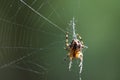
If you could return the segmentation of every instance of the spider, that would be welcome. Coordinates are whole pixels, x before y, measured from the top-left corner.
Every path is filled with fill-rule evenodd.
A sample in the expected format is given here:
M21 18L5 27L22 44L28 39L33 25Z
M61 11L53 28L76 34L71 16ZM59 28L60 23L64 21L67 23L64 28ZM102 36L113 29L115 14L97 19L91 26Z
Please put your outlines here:
M87 48L84 44L80 35L79 34L75 34L76 38L73 38L73 39L69 45L68 38L68 31L66 34L66 43L65 41L66 45L66 48L65 48L68 52L67 56L65 57L69 57L70 60L69 65L69 71L71 69L72 61L75 57L75 59L80 59L80 65L79 63L80 70L80 74L82 70L83 54L82 51L83 48ZM65 59L66 61L66 58Z

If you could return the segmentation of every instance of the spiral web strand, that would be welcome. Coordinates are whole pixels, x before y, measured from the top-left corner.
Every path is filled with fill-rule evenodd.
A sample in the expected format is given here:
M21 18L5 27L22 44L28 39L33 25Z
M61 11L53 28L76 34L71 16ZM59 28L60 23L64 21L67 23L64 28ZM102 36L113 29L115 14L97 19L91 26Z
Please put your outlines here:
M64 41L64 36L66 35L62 35L62 40L60 36L61 35L54 34L53 30L51 29L55 29L61 33L65 33L65 30L60 26L53 21L51 20L51 16L55 15L57 16L56 18L63 21L63 19L55 7L51 5L51 2L46 0L41 0L41 2L37 8L33 5L37 5L37 2L40 0L34 0L31 2L28 0L14 0L8 1L4 0L3 3L1 0L0 7L0 26L1 24L0 31L0 44L1 42L0 49L0 71L1 71L8 68L12 68L28 72L32 73L36 75L41 75L45 78L41 78L37 80L47 80L47 76L46 75L48 71L47 68L47 66L45 66L45 63L42 63L36 62L31 59L34 56L39 54L41 58L43 54L49 54L47 51L49 51L50 49L55 50L50 47L53 47ZM41 13L42 11L42 8L46 7L46 4L51 10L48 15L44 15ZM55 41L51 42L48 43L44 41L41 41L41 40L42 38L46 39L49 35L52 38L49 38L53 40ZM42 37L38 35L43 34L45 37ZM36 67L40 69L40 71L36 69L33 68ZM54 39L58 38L59 40L57 41L56 42ZM25 10L29 10L28 11L25 15ZM47 28L46 26L49 22L49 26ZM42 43L46 43L43 45L38 45ZM28 61L32 61L31 63L26 62ZM21 64L23 64L26 66L21 66ZM20 17L22 17L21 19L17 19ZM34 42L36 45L36 46L32 43ZM44 21L42 23L42 20L46 20ZM32 18L34 20L31 20L31 18ZM38 38L34 37L37 36ZM40 10L41 10L41 12L39 12ZM46 27L46 29L43 28ZM45 53L44 53L45 51L47 52ZM27 65L30 64L30 66ZM31 17L36 17L34 18ZM30 27L33 26L35 27ZM37 39L40 38L41 38L41 39ZM9 60L4 60L7 59ZM37 59L39 59L38 57ZM14 13L11 13L12 12ZM32 66L34 67L31 67Z
M45 78L40 78L40 80L47 80L47 76L46 75L48 71L46 67L45 68L44 63L36 63L34 62L30 63L30 66L38 67L41 70L36 70L31 67L24 67L20 65L20 64L24 62L27 66L26 60L31 57L39 53L39 52L46 51L51 49L51 46L53 46L59 43L60 42L61 44L61 41L55 41L48 44L46 44L43 46L33 46L32 41L35 41L33 37L34 35L38 36L34 33L41 33L48 36L55 37L55 38L59 37L58 35L51 32L51 33L44 30L39 29L35 28L29 27L29 25L28 25L30 21L29 22L28 17L24 17L23 22L23 23L16 22L17 20L17 18L20 14L24 6L19 5L21 4L21 3L25 5L31 9L34 12L47 21L42 23L39 28L42 28L47 22L51 24L56 28L64 33L65 31L56 24L49 20L48 18L52 18L51 17L54 13L58 15L59 15L55 9L51 7L52 11L50 13L47 17L45 17L36 11L38 11L45 5L45 1L43 1L39 7L35 11L35 9L31 7L26 3L22 0L18 1L19 0L13 0L8 2L4 1L1 3L0 14L0 26L1 24L0 31L0 44L1 42L0 49L0 71L10 68L15 68L19 70L27 71L34 74L38 74L38 76L42 76ZM17 4L18 4L14 13L14 15L10 15L10 18L8 14L13 11L10 11L13 9L14 9ZM31 6L35 4L39 0L34 0L31 4ZM15 53L19 53L18 56L13 56L17 54ZM49 5L51 4L49 3L48 3ZM28 22L25 21L28 20ZM50 30L49 27L48 30ZM8 10L9 8L10 10ZM8 61L7 59L8 57Z

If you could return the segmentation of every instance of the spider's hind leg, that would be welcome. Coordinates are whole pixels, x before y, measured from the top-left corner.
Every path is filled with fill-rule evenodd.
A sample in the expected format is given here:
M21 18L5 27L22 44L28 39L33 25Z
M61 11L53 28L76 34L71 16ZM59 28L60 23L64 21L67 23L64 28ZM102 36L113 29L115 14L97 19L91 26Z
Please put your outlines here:
M83 72L82 71L83 63L83 56L82 52L79 52L79 54L80 64L79 62L80 72L79 73Z
M69 71L71 71L72 61L72 57L70 57L69 67Z

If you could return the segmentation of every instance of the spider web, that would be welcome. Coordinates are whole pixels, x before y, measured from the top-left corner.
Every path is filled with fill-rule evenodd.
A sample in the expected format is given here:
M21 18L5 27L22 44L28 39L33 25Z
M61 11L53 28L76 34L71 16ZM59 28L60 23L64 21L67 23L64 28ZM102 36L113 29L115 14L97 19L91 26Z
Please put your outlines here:
M62 14L53 6L54 2L55 1L39 0L9 0L11 1L6 0L2 1L2 0L0 2L0 44L1 42L0 49L0 74L1 79L7 80L11 79L12 80L19 80L23 79L35 80L33 79L40 80L47 80L48 70L48 68L52 65L56 65L51 61L52 62L47 62L52 58L57 59L53 57L58 55L58 57L63 53L64 37L66 27L62 27L64 26L68 26L67 22L61 18ZM61 24L61 23L65 23L66 24ZM64 10L64 8L61 9Z

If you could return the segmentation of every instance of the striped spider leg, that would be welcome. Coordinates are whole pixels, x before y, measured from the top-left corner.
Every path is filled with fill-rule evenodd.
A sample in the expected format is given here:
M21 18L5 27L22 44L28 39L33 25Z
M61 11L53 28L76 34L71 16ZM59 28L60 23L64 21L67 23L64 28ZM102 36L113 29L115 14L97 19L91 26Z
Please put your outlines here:
M69 70L70 70L72 65L72 61L74 58L79 59L80 59L80 65L79 63L80 70L80 74L82 70L82 68L83 64L82 66L83 60L83 58L82 49L86 47L87 46L84 46L82 39L79 34L76 34L77 38L73 38L72 42L69 44L68 41L68 31L66 34L66 42L65 42L66 44L66 48L65 48L68 52L67 57L65 59L66 61L66 59L68 56L70 60L69 65Z
M73 58L70 52L71 51L69 42L67 41L69 41L68 38L68 32L66 32L66 41L65 42L66 48L65 48L68 52L68 53L65 59L65 61L68 56L70 58L69 67L69 71L70 71L72 64L72 58Z

